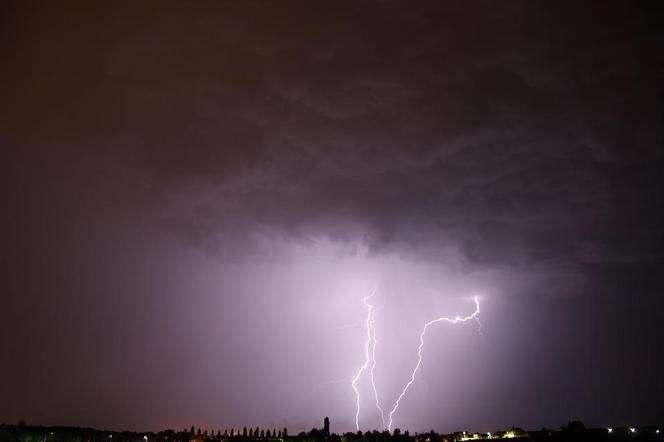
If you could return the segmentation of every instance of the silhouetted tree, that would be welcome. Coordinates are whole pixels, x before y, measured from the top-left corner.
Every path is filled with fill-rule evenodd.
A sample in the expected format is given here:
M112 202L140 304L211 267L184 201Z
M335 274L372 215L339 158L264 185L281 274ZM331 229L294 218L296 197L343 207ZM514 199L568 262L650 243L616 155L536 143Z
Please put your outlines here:
M259 427L257 426L254 431L254 438L258 438L259 436Z
M562 427L562 433L565 434L565 439L571 441L577 441L586 440L586 428L584 424L580 421L570 421L567 425Z
M263 438L265 437L265 433L263 429L261 429L260 432L260 437Z
M247 426L243 427L242 435L243 437L247 437L247 427L245 427Z
M288 437L288 432L286 426L283 430L283 433L282 434L284 438Z
M401 436L401 432L400 428L395 428L393 432L393 434L396 438L397 437Z
M200 436L201 436L202 433L200 428L198 428L197 431L197 435Z
M581 433L585 431L586 429L585 425L580 421L570 421L565 428L564 426L562 430L576 433Z
M278 438L282 438L282 430L279 430L278 433Z

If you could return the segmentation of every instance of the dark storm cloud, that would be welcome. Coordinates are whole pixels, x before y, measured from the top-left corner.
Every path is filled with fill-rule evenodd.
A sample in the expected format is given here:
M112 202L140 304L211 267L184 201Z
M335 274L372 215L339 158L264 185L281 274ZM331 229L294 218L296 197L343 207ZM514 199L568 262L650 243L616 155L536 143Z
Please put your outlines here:
M171 258L164 244L171 238L229 261L268 259L274 238L307 244L325 237L335 242L366 245L374 256L398 254L445 268L451 255L468 272L509 268L513 275L545 274L553 283L524 291L529 295L572 292L584 300L599 293L609 301L606 316L596 320L607 328L623 311L658 312L662 283L652 276L662 261L662 119L661 16L646 3L576 4L453 2L256 3L252 2L118 5L107 9L75 2L64 5L3 5L0 35L1 76L0 143L9 146L5 168L12 190L8 223L10 298L6 303L15 337L5 334L6 346L16 352L55 327L47 340L50 350L28 359L39 367L68 341L69 361L53 369L58 392L68 389L69 370L82 375L92 391L113 359L137 361L145 352L201 377L182 400L191 406L213 381L216 369L234 379L242 369L260 380L259 370L200 356L217 348L212 333L197 324L201 317L216 325L218 318L206 315L211 302L184 281L197 258ZM655 326L627 322L637 344L611 331L580 370L586 375L600 361L613 363L611 373L622 373L608 349L612 341L628 347L635 357L651 354ZM580 312L568 319L569 307L556 304L551 317L571 323L568 335L552 337L537 329L548 341L527 347L534 351L578 349L581 339L595 336ZM241 338L223 340L224 351L254 357L263 351L258 338L248 332ZM122 379L149 397L162 398L153 383L136 381L121 367ZM111 399L118 421L136 423L118 411L137 394L125 392ZM25 330L18 321L37 304L38 331ZM222 294L225 311L242 305L232 283ZM631 370L632 385L657 384L655 360L640 381ZM502 311L523 320L544 309L530 300L521 311ZM182 332L167 328L165 317L183 310ZM229 313L224 313L220 334L243 328ZM93 332L82 337L58 317L80 322ZM9 373L27 384L43 377L35 373ZM129 323L111 336L99 323ZM519 342L524 331L509 323L506 334ZM183 380L172 369L165 384L174 388ZM77 414L95 398L77 396ZM181 356L209 363L181 367ZM648 394L642 409L662 409ZM154 330L164 330L175 345L168 347ZM79 357L90 363L87 370L72 362ZM582 312L594 314L590 301L583 301ZM33 388L25 401L36 400L39 388ZM242 409L234 418L256 417ZM107 355L95 359L99 346ZM587 411L593 401L580 400Z
M491 11L490 18L451 8L413 10L402 16L394 7L375 8L369 16L351 16L352 33L323 28L309 34L316 22L281 30L285 38L271 41L263 27L243 29L258 41L243 54L249 61L240 84L220 80L207 96L190 97L195 116L172 118L177 121L195 120L167 137L177 157L156 166L156 173L185 174L179 178L207 186L208 197L177 216L186 234L205 244L230 228L233 234L265 224L295 235L322 233L337 237L360 235L376 250L436 244L457 244L470 262L491 265L543 261L574 262L588 258L591 249L595 260L622 260L651 243L659 222L659 210L648 200L633 199L640 191L656 192L661 117L654 78L644 80L641 73L649 70L650 56L636 28L614 36L610 15L605 24L592 15L595 10L576 11L596 21L561 28L556 20L541 22L549 11L529 7ZM470 14L476 27L463 32L452 25ZM390 22L373 31L371 21L383 12ZM636 215L644 224L638 229L617 220Z
M28 31L42 33L41 38L14 35L23 51L17 54L21 85L13 95L18 100L39 100L39 105L18 108L38 115L17 130L31 141L99 147L101 135L107 155L150 174L143 186L167 195L191 184L210 186L210 199L178 216L186 232L204 242L235 219L242 229L248 219L292 231L312 227L334 236L343 234L319 219L352 220L368 230L370 245L380 249L396 242L454 241L460 243L470 261L481 262L570 258L583 247L605 248L615 240L602 231L625 208L638 211L640 201L616 201L620 192L630 195L652 182L662 159L656 148L662 140L655 78L648 78L651 59L640 11L628 8L626 19L617 9L605 12L579 7L571 24L546 7L524 4L504 8L419 5L413 9L385 3L368 9L349 5L312 11L299 8L265 16L248 6L226 7L223 14L212 14L202 5L183 16L180 9L117 11L117 16L105 17L81 7L65 11L80 27L62 21L29 23ZM639 183L621 178L637 170ZM619 34L613 26L624 19L626 30ZM614 233L628 238L630 232Z

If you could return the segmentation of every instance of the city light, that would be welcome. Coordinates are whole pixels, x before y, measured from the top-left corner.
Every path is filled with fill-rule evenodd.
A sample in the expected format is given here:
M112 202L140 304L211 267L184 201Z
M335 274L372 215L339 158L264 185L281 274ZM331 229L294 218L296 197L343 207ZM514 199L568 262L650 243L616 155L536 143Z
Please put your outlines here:
M614 432L613 431L613 428L609 427L608 429L607 427L607 432L610 433Z
M630 433L636 433L636 428L632 427L629 428Z

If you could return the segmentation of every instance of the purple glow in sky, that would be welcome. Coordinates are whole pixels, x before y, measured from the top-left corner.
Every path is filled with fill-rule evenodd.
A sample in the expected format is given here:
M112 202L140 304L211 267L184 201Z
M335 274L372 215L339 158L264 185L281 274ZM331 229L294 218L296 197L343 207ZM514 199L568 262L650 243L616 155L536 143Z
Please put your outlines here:
M424 337L428 328L433 325L446 322L450 324L464 323L473 320L479 325L478 331L482 330L479 320L480 307L479 296L472 297L476 308L470 315L449 317L441 316L426 322L423 327L419 337L416 362L409 379L402 389L389 412L387 421L385 415L385 411L380 404L380 395L375 380L375 370L377 363L376 354L377 340L375 324L375 306L371 304L371 300L376 294L376 288L370 294L362 299L363 304L367 307L366 326L366 338L364 346L364 361L351 381L351 385L356 397L356 406L355 423L356 431L360 431L359 419L361 400L361 394L358 388L358 382L364 374L368 373L373 393L376 408L381 419L381 430L392 431L393 417L399 407L401 401L405 396L411 386L415 381L415 377L422 363L424 344Z
M356 430L354 376L361 399L357 420L363 430L391 426L412 431L557 426L577 418L592 426L652 423L664 414L661 339L664 320L663 246L664 94L662 12L648 2L364 2L144 2L96 4L77 0L63 3L4 2L0 8L0 142L6 191L0 301L0 421L119 429L287 427L292 435L331 417L333 432ZM431 320L472 314L474 295L480 295L482 334L474 322L423 327ZM362 301L375 289L370 316Z

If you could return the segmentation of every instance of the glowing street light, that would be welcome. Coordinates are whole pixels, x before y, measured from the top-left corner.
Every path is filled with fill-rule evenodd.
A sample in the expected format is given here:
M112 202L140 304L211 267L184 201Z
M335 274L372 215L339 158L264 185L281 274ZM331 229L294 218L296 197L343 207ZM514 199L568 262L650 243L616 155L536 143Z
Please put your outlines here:
M636 433L636 428L634 427L630 427L629 429L630 433Z
M614 432L613 431L613 428L609 427L608 429L607 427L607 432L610 433Z

